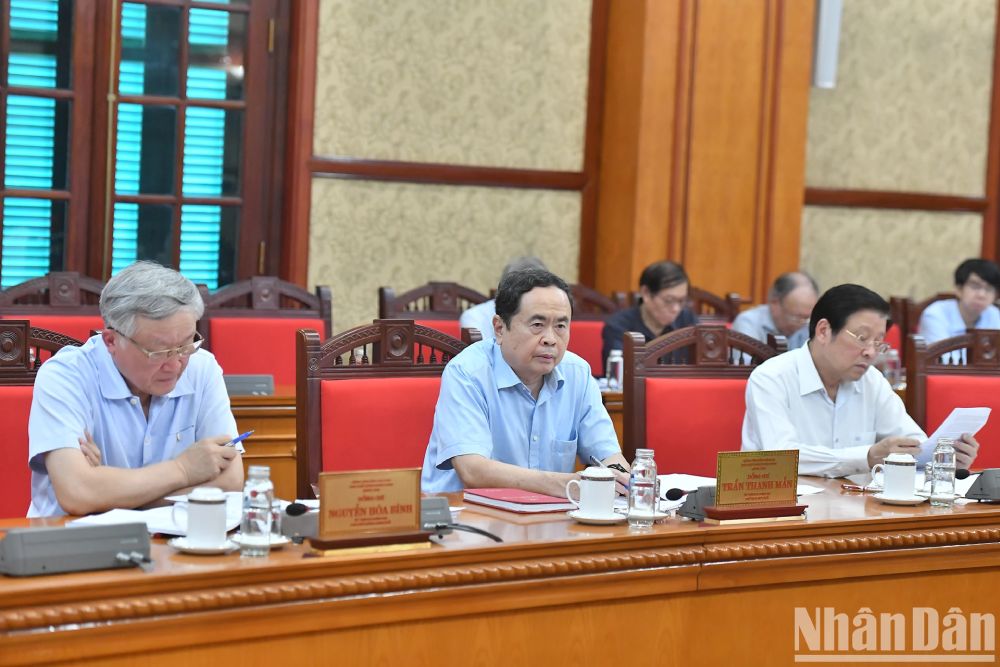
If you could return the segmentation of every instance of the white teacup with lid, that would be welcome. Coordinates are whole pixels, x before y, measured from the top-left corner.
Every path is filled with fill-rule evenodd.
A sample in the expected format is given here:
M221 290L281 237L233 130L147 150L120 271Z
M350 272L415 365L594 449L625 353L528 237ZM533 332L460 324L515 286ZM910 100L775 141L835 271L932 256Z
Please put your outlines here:
M196 487L188 495L185 502L175 504L172 509L172 517L175 523L186 531L186 544L193 548L218 548L226 543L226 495L221 489L214 487Z
M615 488L615 478L614 473L610 468L588 467L580 473L580 480L570 480L566 486L566 497L578 508L577 512L582 516L590 518L613 518L617 516L614 512ZM570 489L575 483L578 487L579 502L570 495Z
M880 475L883 479L882 488L882 495L887 498L898 499L908 499L914 497L915 493L916 469L916 460L912 455L901 453L891 453L885 458L883 463L874 465L871 472L874 485L878 485L877 481Z

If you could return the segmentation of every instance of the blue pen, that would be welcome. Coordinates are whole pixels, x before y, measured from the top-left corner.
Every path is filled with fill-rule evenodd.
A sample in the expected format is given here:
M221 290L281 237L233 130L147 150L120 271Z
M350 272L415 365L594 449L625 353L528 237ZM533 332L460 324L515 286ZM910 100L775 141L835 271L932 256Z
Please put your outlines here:
M241 442L254 433L254 428L248 431L239 435L228 442L223 446L235 446L236 444Z

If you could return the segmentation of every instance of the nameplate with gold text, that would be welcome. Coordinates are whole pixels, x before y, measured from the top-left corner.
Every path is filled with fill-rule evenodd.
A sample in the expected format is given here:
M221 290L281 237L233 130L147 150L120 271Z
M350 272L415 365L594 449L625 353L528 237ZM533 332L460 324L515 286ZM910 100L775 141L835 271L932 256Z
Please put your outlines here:
M798 450L774 450L772 451L720 452L717 459L717 480L715 506L720 508L740 506L767 505L795 505L797 500Z
M383 533L413 532L420 530L420 468L402 469L320 473L318 482L320 499L319 539L326 540Z

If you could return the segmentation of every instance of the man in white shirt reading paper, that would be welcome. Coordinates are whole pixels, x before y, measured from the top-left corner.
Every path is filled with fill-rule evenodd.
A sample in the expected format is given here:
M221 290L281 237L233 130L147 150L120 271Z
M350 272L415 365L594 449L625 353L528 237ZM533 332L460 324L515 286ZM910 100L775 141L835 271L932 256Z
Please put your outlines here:
M526 269L505 274L498 287L493 325L495 338L473 344L454 357L445 368L422 472L421 489L430 493L456 491L465 488L508 487L563 497L567 481L579 477L573 472L577 461L587 466L592 459L628 470L612 424L587 362L566 349L569 340L573 298L565 281L542 269ZM624 472L616 471L620 486L629 479Z
M835 477L865 472L892 452L908 453L917 458L926 436L906 412L903 403L880 372L871 363L887 347L884 341L890 307L882 297L861 285L845 284L829 289L817 302L811 314L808 344L763 362L751 375L747 384L742 450L766 450L799 449L799 474ZM969 468L977 455L979 443L966 433L956 444L957 467Z

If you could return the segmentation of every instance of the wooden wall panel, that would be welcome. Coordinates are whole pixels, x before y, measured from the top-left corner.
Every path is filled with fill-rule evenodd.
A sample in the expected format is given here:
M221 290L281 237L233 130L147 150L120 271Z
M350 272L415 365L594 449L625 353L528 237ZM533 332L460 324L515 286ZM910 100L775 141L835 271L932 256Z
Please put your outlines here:
M644 265L665 257L683 262L695 283L716 292L737 291L761 301L774 275L797 266L804 173L805 140L814 0L647 0L633 3L612 3L609 24L608 57L595 282L601 292L633 288Z
M716 293L734 291L749 294L754 256L752 252L757 213L757 194L761 188L760 154L765 148L762 133L768 97L764 88L767 71L765 60L768 43L768 13L774 9L774 3L755 0L702 0L696 5L690 141L688 203L685 218L673 222L684 229L681 257L694 283Z

